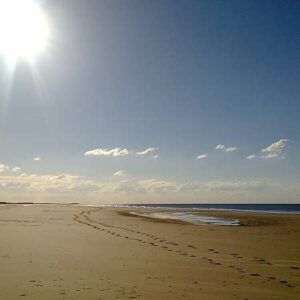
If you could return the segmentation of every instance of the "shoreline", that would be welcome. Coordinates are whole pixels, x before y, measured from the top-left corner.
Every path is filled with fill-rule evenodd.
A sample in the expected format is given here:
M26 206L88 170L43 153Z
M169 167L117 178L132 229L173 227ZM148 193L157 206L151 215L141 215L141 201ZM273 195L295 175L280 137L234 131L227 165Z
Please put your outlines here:
M171 210L191 212L195 213L200 212L210 213L219 212L240 212L251 213L274 214L283 214L300 215L300 203L286 204L281 204L283 203L275 204L264 203L260 204L252 204L248 203L242 204L237 204L240 206L278 206L286 206L295 205L299 207L299 210L294 211L284 210L271 210L252 209L230 208L226 208L208 207L206 208L196 207L198 205L213 206L217 205L224 206L238 205L230 203L226 204L138 204L140 205L134 204L88 204L73 202L62 203L48 202L10 202L0 201L0 206L5 205L72 205L82 207L117 208L149 209L158 210ZM195 205L195 207L190 206Z
M227 210L196 210L180 209L174 208L173 211L187 212L204 216L220 218L229 219L236 219L240 221L240 224L237 226L264 226L277 225L284 220L286 220L286 217L290 218L291 220L295 218L300 218L300 213L279 213L256 211L249 211ZM154 222L169 223L187 224L199 226L203 225L210 226L225 226L227 225L202 224L199 222L186 221L173 218L158 218L154 216L150 216L139 214L134 212L146 212L150 214L153 213L162 212L166 213L170 211L169 209L165 208L162 209L158 208L141 208L135 207L128 211L129 207L124 207L119 213L122 215L127 215L127 216L144 218Z

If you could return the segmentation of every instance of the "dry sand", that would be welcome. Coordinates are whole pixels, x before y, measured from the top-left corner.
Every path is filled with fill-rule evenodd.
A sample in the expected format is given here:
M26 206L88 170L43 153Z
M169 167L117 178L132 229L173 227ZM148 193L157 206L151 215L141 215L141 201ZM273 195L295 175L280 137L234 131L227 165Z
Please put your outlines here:
M67 205L35 205L31 206L13 205L0 206L0 300L31 299L80 299L84 300L117 299L249 299L299 299L300 291L300 215L289 215L237 213L205 213L209 215L222 215L240 218L245 226L232 227L196 225L157 221L126 215L128 209L84 207Z

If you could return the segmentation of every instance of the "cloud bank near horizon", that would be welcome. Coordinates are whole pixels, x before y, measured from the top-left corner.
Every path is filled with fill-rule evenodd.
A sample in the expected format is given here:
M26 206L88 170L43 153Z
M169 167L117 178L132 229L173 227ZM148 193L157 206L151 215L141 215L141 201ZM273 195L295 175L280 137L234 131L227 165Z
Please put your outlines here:
M200 203L210 201L223 203L235 201L252 201L253 198L260 201L274 202L284 199L289 199L289 201L295 201L300 195L299 185L284 186L279 182L268 179L236 180L225 180L195 181L177 182L154 178L142 179L131 178L125 179L123 171L116 171L114 175L120 179L117 181L99 181L81 176L63 173L58 175L45 174L47 175L27 174L24 173L17 176L0 176L0 194L6 199L12 199L15 201L20 201L20 199L37 199L41 202L51 199L61 199L62 203L74 198L78 201L98 203L113 203L117 201L124 203L136 202L136 197L140 197L141 201L145 201L150 203L154 201L162 202L169 201L185 202L196 201Z

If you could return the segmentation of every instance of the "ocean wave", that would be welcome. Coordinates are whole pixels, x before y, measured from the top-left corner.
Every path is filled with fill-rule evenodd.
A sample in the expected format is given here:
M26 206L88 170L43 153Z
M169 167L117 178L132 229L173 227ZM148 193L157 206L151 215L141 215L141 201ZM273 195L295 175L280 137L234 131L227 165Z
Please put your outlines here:
M172 219L177 220L194 223L198 223L210 225L229 226L238 226L240 225L240 221L238 219L234 219L217 217L206 216L197 214L195 214L188 212L131 212L131 214L146 217L158 219Z

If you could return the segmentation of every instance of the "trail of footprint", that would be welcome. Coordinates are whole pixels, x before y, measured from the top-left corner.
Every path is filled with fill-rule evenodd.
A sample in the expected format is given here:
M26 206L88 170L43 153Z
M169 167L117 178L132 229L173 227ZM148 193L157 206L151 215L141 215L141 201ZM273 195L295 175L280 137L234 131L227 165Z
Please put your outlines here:
M271 265L273 264L269 261L261 257L253 257L254 261L258 263L258 264L262 264Z
M93 228L99 230L103 231L114 236L121 237L125 238L125 239L137 241L143 243L147 243L152 246L159 246L158 242L159 243L166 244L173 246L178 246L179 244L175 242L169 242L162 238L149 234L138 231L130 230L119 226L115 226L101 222L90 219L90 218L83 214L79 215L84 217L85 221L81 220L80 219L79 217L75 215L73 219L78 222L82 224L84 224ZM132 238L128 236L124 236L113 231L109 230L102 229L95 225L92 225L88 222L91 222L104 227L109 228L119 229L128 232L139 234L146 236L150 238L156 242L148 242L144 240L136 238ZM162 249L170 252L175 251L166 246L161 246ZM183 255L182 253L179 255L188 256L195 259L196 255L185 253ZM190 246L190 247L194 247L195 250L197 248L191 245Z
M88 225L86 223L90 222L98 224L102 226L111 228L115 228L129 232L135 233L138 234L149 237L155 241L161 243L167 243L171 245L177 246L178 244L179 243L171 242L166 242L166 240L162 238L149 234L138 231L130 230L126 228L118 226L114 226L90 219L90 218L84 215L85 220L89 222L85 222L81 221L80 223L82 223ZM78 221L78 218L76 217L75 216L74 220ZM140 241L144 241L140 239ZM109 233L111 233L110 231ZM137 238L136 240L138 240Z
M177 250L173 250L170 246L175 247L179 245L178 243L174 242L167 241L166 239L147 233L133 230L129 229L119 226L115 226L94 220L87 216L85 210L78 215L75 215L73 219L79 223L84 224L93 228L99 230L103 231L113 236L122 238L150 245L155 247L160 246L159 248L163 250L172 252L173 251L182 257L197 258L197 256L193 253L191 254L185 251ZM146 241L142 239L138 238L131 237L127 235L123 235L113 231L115 229L121 230L123 231L144 236L153 240L152 242ZM201 259L207 262L216 266L222 265L221 263L211 258L201 257ZM229 267L240 273L245 273L245 271L241 268L231 265ZM256 257L253 258L262 263L271 264L270 262L262 258ZM244 258L237 253L231 253L230 255L235 258L239 259ZM213 254L220 254L220 252L214 248L210 248L209 251ZM185 246L196 251L197 247L190 244ZM289 283L281 279L280 283L292 287ZM263 277L256 273L252 273L249 275L256 277ZM298 270L298 267L290 267L296 270ZM100 228L97 225L99 225L105 228ZM79 219L83 216L84 220ZM96 225L89 224L91 223L98 224ZM89 210L89 216L91 213Z
M118 226L114 226L93 220L86 216L84 216L84 217L87 221L96 223L103 226L113 228L117 228L125 231L144 235L145 236L149 237L156 241L156 242L163 243L174 246L178 246L178 243L174 242L169 242L164 239L155 236L150 234L141 232L139 231L129 230L125 228ZM188 257L192 258L196 258L197 256L193 254L188 254L187 252L178 250L179 251L176 251L179 255ZM118 235L118 236L123 237L130 240L135 240L144 243L146 243L146 241L139 239L134 238L130 238L127 236ZM160 247L164 250L171 251L169 252L174 251L167 246L162 246ZM212 261L209 262L215 265L220 265L222 264L218 262ZM158 246L156 243L152 242L148 242L149 245L154 246ZM186 246L193 249L197 249L198 248L192 245L188 245ZM105 232L110 234L115 235L114 233L109 230ZM83 223L90 226L91 225L86 222L81 222ZM92 226L93 228L98 228L97 226ZM214 252L218 253L218 250ZM75 217L75 219L77 219L78 220L79 219Z

